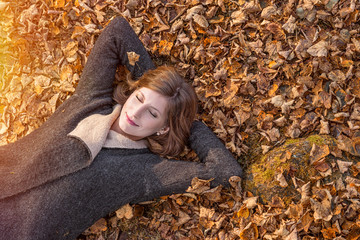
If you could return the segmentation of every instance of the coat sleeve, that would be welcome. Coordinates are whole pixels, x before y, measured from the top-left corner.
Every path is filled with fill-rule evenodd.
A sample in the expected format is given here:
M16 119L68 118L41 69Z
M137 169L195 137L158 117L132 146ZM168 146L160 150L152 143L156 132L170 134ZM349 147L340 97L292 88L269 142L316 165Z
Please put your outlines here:
M214 186L221 184L225 186L229 186L228 179L232 176L243 176L242 169L236 160L223 144L210 129L200 122L194 122L190 139L190 145L198 155L201 161L202 162L192 162L176 160L172 160L161 158L153 159L147 163L145 169L146 173L145 184L147 191L146 197L141 200L148 200L165 195L184 192L191 184L191 180L195 177L202 179L214 179L211 183Z
M136 79L143 75L147 70L155 68L153 63L149 55L139 39L127 21L121 17L117 17L110 22L108 26L104 29L98 38L89 56L78 85L76 89L76 93L81 94L92 94L90 93L101 94L110 91L112 92L115 75L118 65L124 65L131 73L133 78ZM133 65L130 64L128 58L127 52L134 52L139 55L139 60Z

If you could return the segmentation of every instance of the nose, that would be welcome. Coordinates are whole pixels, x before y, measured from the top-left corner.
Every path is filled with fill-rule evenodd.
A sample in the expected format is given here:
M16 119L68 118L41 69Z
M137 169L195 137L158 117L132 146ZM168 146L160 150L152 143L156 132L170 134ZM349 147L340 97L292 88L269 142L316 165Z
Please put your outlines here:
M143 113L144 109L144 107L142 106L136 106L138 107L134 107L132 114L134 118L140 118L142 113Z

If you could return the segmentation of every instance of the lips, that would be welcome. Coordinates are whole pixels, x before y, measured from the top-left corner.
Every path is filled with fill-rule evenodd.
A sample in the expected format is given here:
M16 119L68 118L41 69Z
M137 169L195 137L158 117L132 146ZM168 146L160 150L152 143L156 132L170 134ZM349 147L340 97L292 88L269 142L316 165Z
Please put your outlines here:
M126 114L126 119L129 124L133 126L138 126L135 122L131 120L129 116Z

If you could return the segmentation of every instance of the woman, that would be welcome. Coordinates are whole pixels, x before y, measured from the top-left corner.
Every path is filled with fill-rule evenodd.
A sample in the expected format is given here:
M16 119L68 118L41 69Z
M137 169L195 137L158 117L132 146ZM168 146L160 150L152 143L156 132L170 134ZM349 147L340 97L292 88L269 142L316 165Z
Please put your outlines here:
M97 220L127 203L137 203L165 195L184 192L194 177L206 179L214 178L213 184L226 184L230 176L242 174L241 169L231 154L209 129L199 121L192 124L190 138L190 125L194 118L196 107L194 94L173 70L165 68L153 70L154 66L150 58L130 26L123 18L116 18L107 26L99 37L88 59L79 83L73 96L66 100L42 126L27 136L14 143L0 147L0 239L74 239ZM134 85L135 89L122 106L113 104L113 81L118 64L125 65L135 79L140 78ZM190 146L199 156L201 163L165 159L158 155L179 154L185 143L185 137L189 139ZM133 66L128 63L127 52L134 52L140 55L139 61ZM120 94L118 100L123 101Z

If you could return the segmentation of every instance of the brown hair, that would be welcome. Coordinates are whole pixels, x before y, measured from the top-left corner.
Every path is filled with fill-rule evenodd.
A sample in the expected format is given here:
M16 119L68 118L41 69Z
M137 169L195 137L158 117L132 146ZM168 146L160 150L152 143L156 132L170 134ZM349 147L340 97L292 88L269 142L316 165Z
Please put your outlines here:
M162 66L148 71L136 81L134 81L128 78L127 83L127 88L120 84L116 87L114 94L114 100L123 105L131 93L136 89L144 87L149 88L169 98L167 107L168 113L167 123L169 130L166 134L158 135L151 135L146 138L150 145L150 150L155 153L162 155L173 156L180 154L184 148L190 135L190 130L192 122L194 121L197 110L197 96L192 86L185 81L173 67L166 66Z

